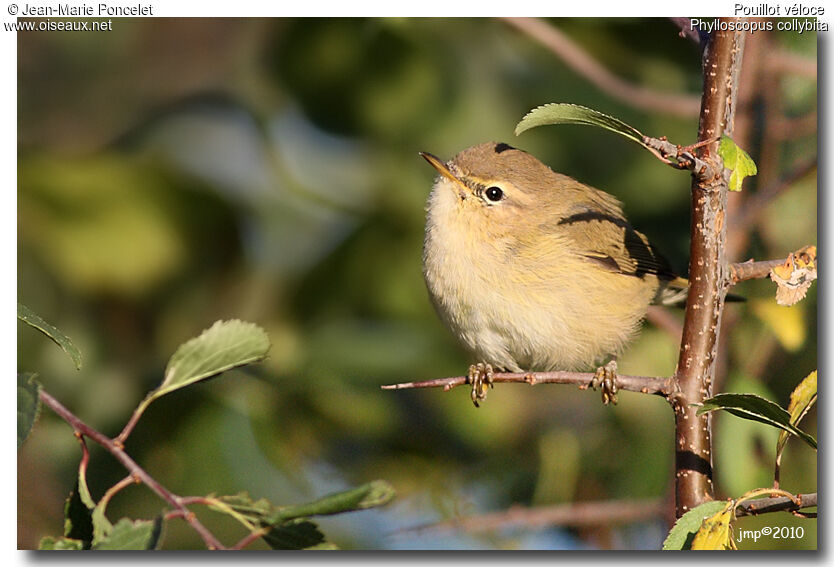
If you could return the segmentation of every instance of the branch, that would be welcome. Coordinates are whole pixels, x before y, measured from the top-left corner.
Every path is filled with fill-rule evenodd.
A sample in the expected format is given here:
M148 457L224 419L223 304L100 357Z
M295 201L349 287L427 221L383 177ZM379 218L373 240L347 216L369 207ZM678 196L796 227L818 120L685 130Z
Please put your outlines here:
M212 533L201 524L194 514L184 506L179 496L171 493L144 470L128 455L118 443L85 423L43 389L41 389L39 395L41 402L52 410L72 427L77 434L89 438L106 449L129 471L132 482L140 482L145 484L158 495L172 506L192 527L202 538L209 549L224 549L223 545L216 539Z
M731 283L735 284L739 282L752 279L765 278L769 277L772 269L785 264L787 259L775 259L777 260L755 261L750 260L745 262L730 264L729 268L730 272Z
M494 373L493 378L493 383L522 383L531 385L542 384L573 384L584 390L588 388L596 374L575 372L553 371L551 372L502 373ZM669 398L674 392L672 379L668 378L622 375L617 374L616 379L617 389L635 392L660 395ZM455 387L468 384L470 379L466 376L442 378L418 382L408 382L381 386L381 388L390 390L441 387L446 391L450 390Z
M678 34L680 37L687 38L693 41L697 44L701 45L701 39L698 30L693 28L691 25L691 18L685 17L670 17L669 19L679 30Z
M696 157L693 153L695 149L717 142L720 138L703 140L686 147L676 145L668 141L665 137L659 138L644 136L642 140L644 145L656 155L663 162L677 169L689 169L700 181L707 182L715 178L715 169L708 163Z
M776 300L779 305L787 306L792 305L804 298L813 281L817 279L817 253L816 246L808 245L792 253L785 259L756 262L750 261L729 266L731 284L746 279L768 277L777 285Z
M782 511L794 512L798 512L803 509L818 506L817 496L817 492L806 494L798 494L793 499L786 497L765 498L745 501L736 508L736 516L749 516Z
M543 20L536 18L508 18L503 20L515 27L547 48L575 72L584 77L608 95L629 105L653 113L659 112L684 117L692 117L698 114L698 97L694 95L666 93L643 87L634 85L612 74L566 35Z
M475 516L456 518L436 523L408 529L407 532L418 531L461 529L469 532L486 531L493 531L510 527L533 528L551 526L562 526L578 528L600 525L622 524L659 517L663 512L663 502L659 500L611 500L605 501L576 503L532 508L515 505L505 511Z
M689 273L690 286L686 304L686 313L675 381L680 392L675 401L676 427L676 513L679 517L713 496L710 418L696 415L696 405L711 395L717 355L718 337L725 295L728 287L725 255L727 184L718 150L718 139L724 134L732 134L738 80L745 36L743 32L718 31L712 34L703 54L703 91L697 145L694 156L710 165L716 175L711 179L698 175L693 176L691 192L692 213Z

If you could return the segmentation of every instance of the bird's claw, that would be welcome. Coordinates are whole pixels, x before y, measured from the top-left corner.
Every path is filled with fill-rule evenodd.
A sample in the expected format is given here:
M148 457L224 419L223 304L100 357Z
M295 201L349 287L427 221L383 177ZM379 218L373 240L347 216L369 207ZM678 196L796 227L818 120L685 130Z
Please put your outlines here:
M471 384L471 398L475 407L479 407L479 401L486 399L487 389L493 387L493 380L494 372L492 366L486 363L478 363L470 366L468 376L468 383Z
M605 365L598 368L589 386L595 390L600 386L603 404L607 405L610 403L616 405L618 388L617 383L617 364L616 360L612 360Z

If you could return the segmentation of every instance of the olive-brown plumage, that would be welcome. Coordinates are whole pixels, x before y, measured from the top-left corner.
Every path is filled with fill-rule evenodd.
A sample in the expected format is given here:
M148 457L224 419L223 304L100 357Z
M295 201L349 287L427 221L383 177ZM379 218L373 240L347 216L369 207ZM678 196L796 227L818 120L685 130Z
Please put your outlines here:
M423 263L426 282L436 309L455 334L474 351L481 361L509 371L586 370L618 354L636 332L650 304L685 286L645 237L631 227L617 198L551 170L530 154L501 143L491 142L465 149L446 164L430 154L421 154L440 172L428 201Z

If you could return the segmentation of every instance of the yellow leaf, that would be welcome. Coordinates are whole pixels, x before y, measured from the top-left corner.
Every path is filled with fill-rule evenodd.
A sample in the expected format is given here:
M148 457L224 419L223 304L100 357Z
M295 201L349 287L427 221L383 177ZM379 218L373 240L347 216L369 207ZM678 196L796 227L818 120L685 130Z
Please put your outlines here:
M806 338L806 330L802 305L796 305L789 308L779 305L768 299L750 301L754 312L767 326L774 334L784 348L789 351L795 351L802 347Z
M815 370L803 379L791 393L788 409L791 424L797 425L800 420L815 402L817 395L817 371ZM777 456L781 456L781 452L788 438L788 433L784 431L780 435L777 444Z
M788 411L791 415L791 421L795 426L799 416L813 401L817 394L817 371L815 370L803 379L790 395L790 402L788 407Z
M692 550L717 550L736 549L730 530L730 525L733 518L733 510L736 504L735 501L730 500L723 509L714 515L704 520L701 527L694 537L691 547Z

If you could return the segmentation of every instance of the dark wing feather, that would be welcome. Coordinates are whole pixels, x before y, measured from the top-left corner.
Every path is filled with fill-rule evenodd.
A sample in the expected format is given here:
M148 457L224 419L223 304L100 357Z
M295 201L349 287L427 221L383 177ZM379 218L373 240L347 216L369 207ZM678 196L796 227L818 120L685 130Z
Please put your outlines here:
M637 231L622 217L610 212L587 210L573 214L558 221L559 230L575 243L577 251L583 256L612 271L641 278L648 273L665 280L672 280L677 277L667 261L649 241L645 236Z

